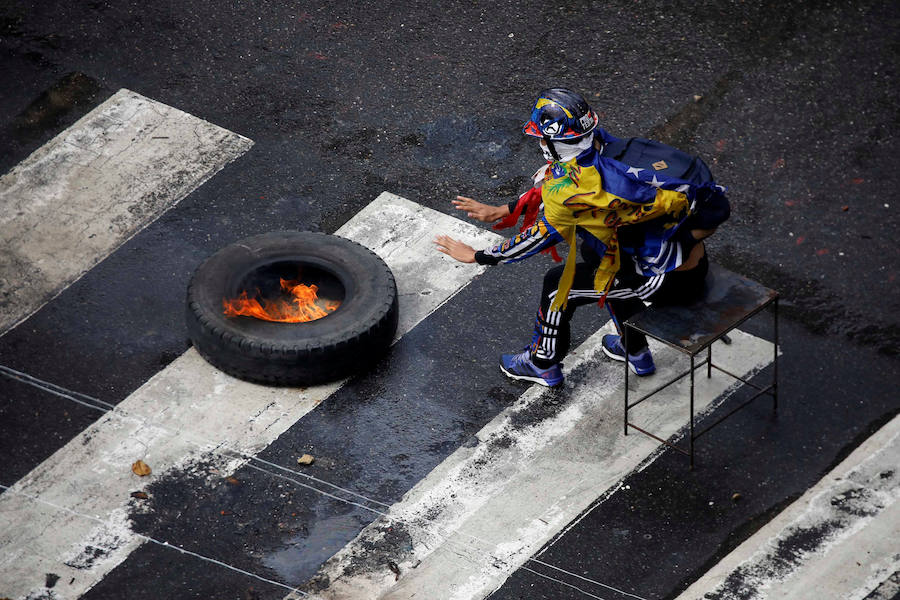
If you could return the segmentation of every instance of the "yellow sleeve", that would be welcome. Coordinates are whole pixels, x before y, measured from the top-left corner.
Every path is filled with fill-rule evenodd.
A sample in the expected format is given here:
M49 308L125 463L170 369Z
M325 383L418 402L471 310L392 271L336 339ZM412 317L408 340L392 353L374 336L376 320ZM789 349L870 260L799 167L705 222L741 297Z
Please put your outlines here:
M652 219L667 214L677 217L687 214L688 206L687 196L683 193L672 190L657 189L655 200L651 203L638 204L626 201L624 206L615 210L618 217L618 224L632 224Z

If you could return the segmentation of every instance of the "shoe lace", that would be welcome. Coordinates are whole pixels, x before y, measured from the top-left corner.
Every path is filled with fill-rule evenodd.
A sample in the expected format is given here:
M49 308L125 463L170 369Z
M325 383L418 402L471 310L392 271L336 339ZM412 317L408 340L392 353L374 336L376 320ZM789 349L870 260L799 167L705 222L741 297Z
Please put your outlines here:
M515 355L513 362L513 366L519 367L527 365L529 356L527 351Z

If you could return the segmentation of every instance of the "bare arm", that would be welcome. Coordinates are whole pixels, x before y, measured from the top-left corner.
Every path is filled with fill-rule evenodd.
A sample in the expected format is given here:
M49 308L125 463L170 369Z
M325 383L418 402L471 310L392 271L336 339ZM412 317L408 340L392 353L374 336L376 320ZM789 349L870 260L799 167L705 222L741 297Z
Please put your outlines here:
M509 215L510 213L507 205L497 206L497 207L482 203L470 198L457 195L457 199L452 201L453 205L459 210L465 211L469 217L485 223L492 223Z
M716 231L715 227L711 229L692 229L690 232L693 238L699 241L704 239L712 235Z
M498 244L481 251L476 251L470 246L443 234L438 236L433 240L439 251L449 255L458 261L467 263L476 262L483 265L493 265L514 262L528 258L565 240L542 216L533 226L517 235Z
M460 262L467 263L475 263L475 249L468 245L446 235L439 235L433 240L439 251L448 255Z

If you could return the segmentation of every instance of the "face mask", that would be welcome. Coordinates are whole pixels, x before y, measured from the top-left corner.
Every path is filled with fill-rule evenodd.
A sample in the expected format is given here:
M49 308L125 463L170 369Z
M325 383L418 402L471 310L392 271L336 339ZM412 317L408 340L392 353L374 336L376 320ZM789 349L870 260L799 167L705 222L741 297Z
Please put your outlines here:
M555 159L550 151L548 145L547 147L546 141L542 139L540 142L540 146L544 159L549 163L554 161Z
M575 143L555 142L554 147L558 154L562 162L567 162L573 159L586 150L591 147L593 140L593 135L585 135ZM552 162L555 160L547 145L545 140L541 139L540 146L544 157L547 162Z

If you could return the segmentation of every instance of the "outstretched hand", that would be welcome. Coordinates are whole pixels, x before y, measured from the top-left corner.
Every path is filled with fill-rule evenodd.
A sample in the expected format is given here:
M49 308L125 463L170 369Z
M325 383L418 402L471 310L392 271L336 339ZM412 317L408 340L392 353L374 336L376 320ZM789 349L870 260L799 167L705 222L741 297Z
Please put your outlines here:
M439 251L448 255L458 261L464 263L471 263L475 262L475 249L467 244L445 235L439 235L433 240Z
M451 201L455 208L465 211L468 217L487 223L492 223L508 215L510 211L506 205L497 207L482 203L470 198L457 195L457 199Z

